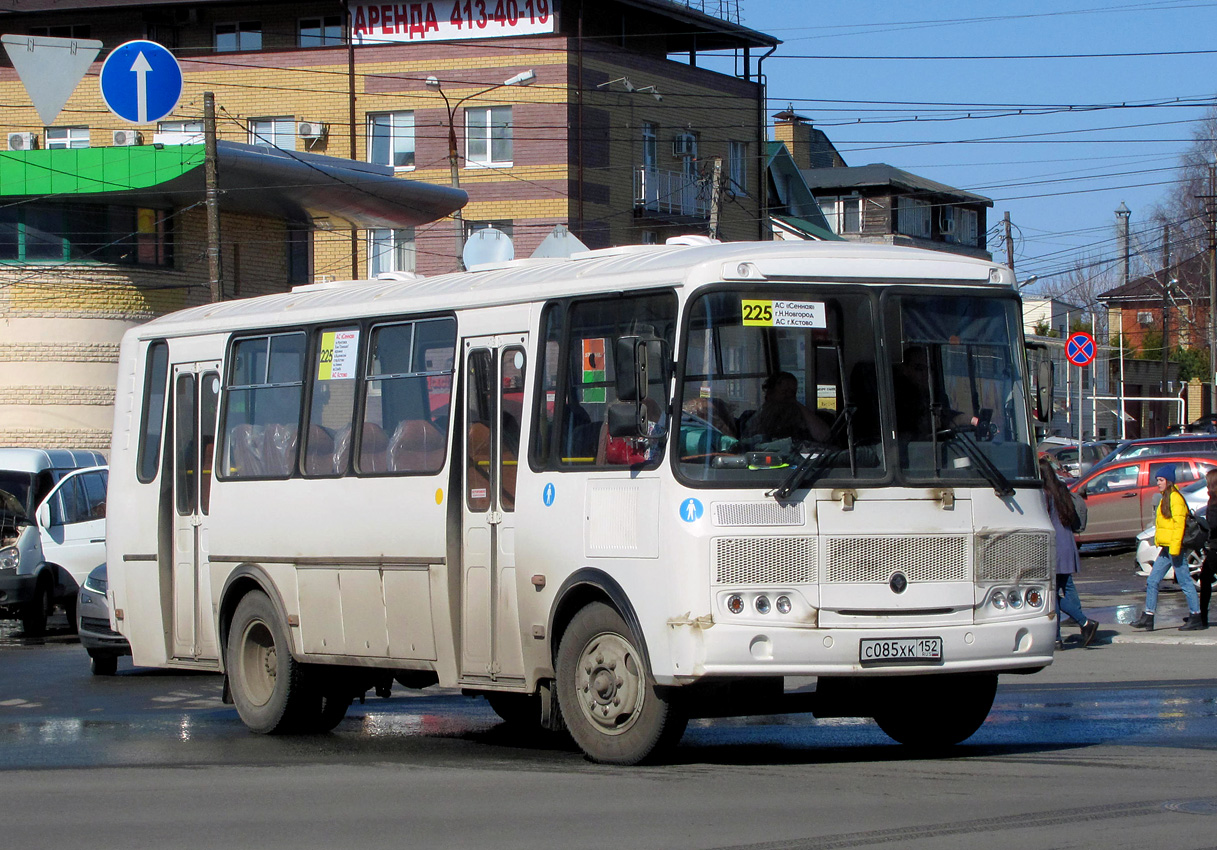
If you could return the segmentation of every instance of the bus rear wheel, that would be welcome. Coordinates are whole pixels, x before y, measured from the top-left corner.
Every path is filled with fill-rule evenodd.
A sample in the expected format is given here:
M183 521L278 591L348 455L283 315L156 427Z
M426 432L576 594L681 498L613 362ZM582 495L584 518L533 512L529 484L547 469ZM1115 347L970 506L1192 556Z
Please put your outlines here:
M559 704L570 733L577 744L591 760L603 763L630 765L659 756L679 741L688 719L679 708L659 691L643 657L636 647L636 637L618 613L603 603L592 603L580 610L571 621L561 639L556 667Z
M306 685L304 667L292 657L287 635L268 596L260 591L252 591L242 598L237 607L229 631L230 637L226 650L226 663L232 696L241 719L252 731L262 734L279 734L303 731L318 712L308 710L317 701Z
M994 702L998 677L996 673L970 673L920 676L892 680L892 689L883 701L892 708L874 714L874 718L882 730L896 741L913 749L931 751L953 746L972 736L985 721Z

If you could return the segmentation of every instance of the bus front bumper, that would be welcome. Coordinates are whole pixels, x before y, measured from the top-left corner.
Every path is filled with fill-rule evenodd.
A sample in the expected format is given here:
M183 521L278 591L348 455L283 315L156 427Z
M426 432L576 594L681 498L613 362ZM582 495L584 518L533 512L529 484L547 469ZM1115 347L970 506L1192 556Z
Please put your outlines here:
M1034 671L1052 663L1056 636L1055 619L1039 618L980 624L859 629L765 628L750 624L727 624L719 622L702 629L678 628L673 636L673 667L667 676L655 675L659 684L682 684L704 676L770 676L899 675L977 671ZM925 658L925 652L912 651L913 658L897 658L908 647L939 647L938 658Z

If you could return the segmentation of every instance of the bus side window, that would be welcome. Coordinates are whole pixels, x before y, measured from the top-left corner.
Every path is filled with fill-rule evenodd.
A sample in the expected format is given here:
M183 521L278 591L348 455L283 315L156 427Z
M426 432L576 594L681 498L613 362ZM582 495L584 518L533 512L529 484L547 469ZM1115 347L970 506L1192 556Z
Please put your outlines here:
M301 417L305 339L303 331L243 338L233 342L229 355L227 396L222 433L225 443L219 455L226 459L223 478L288 478L296 467L297 429Z
M304 457L304 473L306 477L345 475L348 467L350 442L349 435L354 413L358 356L361 330L354 326L341 327L323 327L316 335L317 341L311 377L311 398L309 410L309 426L305 436ZM341 436L347 436L340 449L338 445Z
M494 373L489 351L482 349L470 352L467 364L466 388L467 406L467 427L466 444L467 458L466 491L468 509L472 511L488 511L491 504L490 492L491 480L491 418L493 407L490 376Z

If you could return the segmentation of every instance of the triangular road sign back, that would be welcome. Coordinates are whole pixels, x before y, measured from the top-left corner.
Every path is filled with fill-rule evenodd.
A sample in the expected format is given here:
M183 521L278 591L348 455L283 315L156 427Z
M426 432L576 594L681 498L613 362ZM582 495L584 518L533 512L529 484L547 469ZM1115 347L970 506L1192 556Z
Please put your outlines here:
M51 125L63 108L103 46L100 40L0 34L0 40L44 125Z

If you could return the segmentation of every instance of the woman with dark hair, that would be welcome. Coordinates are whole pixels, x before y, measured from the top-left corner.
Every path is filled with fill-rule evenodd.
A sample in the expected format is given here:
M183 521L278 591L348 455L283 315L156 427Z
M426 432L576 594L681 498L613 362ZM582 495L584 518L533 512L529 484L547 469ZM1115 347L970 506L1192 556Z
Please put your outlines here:
M1204 627L1208 627L1208 611L1212 590L1212 584L1217 574L1217 469L1210 469L1205 474L1208 496L1208 502L1206 508L1206 518L1209 528L1209 538L1205 546L1205 560L1200 572L1199 600L1201 621Z
M1043 483L1049 516L1055 532L1056 552L1056 584L1060 611L1075 621L1080 627L1083 647L1089 646L1095 638L1099 624L1096 620L1088 618L1083 611L1073 578L1081 567L1074 532L1079 526L1079 520L1070 492L1057 476L1046 458L1040 457L1039 462L1040 477ZM1061 647L1060 628L1060 616L1057 620L1057 645Z
M1161 582L1169 570L1174 569L1175 579L1182 589L1189 608L1189 615L1179 630L1200 630L1206 628L1202 618L1196 589L1191 579L1182 545L1188 510L1185 499L1175 485L1176 473L1174 464L1166 464L1157 471L1155 479L1161 498L1155 512L1155 545L1161 547L1147 580L1146 603L1142 614L1130 624L1134 628L1153 631L1158 589Z

